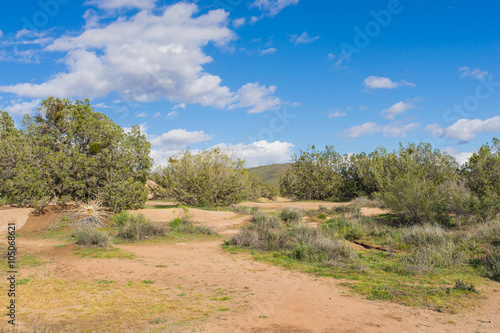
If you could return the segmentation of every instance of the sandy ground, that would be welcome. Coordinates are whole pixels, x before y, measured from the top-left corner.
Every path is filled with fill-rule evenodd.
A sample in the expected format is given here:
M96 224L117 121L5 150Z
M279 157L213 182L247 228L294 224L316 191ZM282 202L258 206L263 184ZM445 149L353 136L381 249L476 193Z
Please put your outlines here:
M96 259L78 259L66 247L56 248L60 241L32 239L22 237L19 241L19 248L50 262L46 273L60 278L77 278L83 280L114 280L121 284L131 280L156 280L157 284L182 285L183 290L200 290L200 286L215 286L224 290L236 291L226 306L232 311L220 312L193 329L208 332L500 332L500 284L492 281L489 286L480 287L488 296L475 309L455 315L440 313L426 309L401 306L387 302L371 301L347 294L348 290L338 285L343 281L291 271L265 263L253 261L247 253L234 254L221 250L221 241L193 242L186 244L126 244L116 246L135 254L139 260L106 259L96 266ZM215 212L190 209L190 213L194 221L204 222L229 234L249 218L230 212ZM141 212L158 221L167 221L183 213L178 209L148 209ZM330 203L304 202L285 204L306 209ZM27 218L27 212L15 209L11 214L19 219ZM265 208L276 207L276 203L261 203ZM1 216L7 216L6 211L1 211ZM101 332L114 332L108 328ZM26 228L30 229L30 223L26 223Z
M27 219L29 214L32 212L32 208L16 208L14 209L4 209L0 210L0 236L7 234L7 227L8 223L15 223L17 230L21 228L25 223Z

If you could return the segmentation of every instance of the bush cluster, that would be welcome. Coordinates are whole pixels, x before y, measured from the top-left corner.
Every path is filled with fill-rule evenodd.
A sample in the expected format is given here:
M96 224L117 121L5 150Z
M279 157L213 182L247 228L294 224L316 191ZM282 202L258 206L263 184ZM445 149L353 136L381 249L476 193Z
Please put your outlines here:
M277 251L286 253L290 258L313 263L329 264L333 265L338 262L353 260L354 256L353 252L347 247L337 238L333 235L324 233L322 230L310 228L296 220L287 229L278 216L272 216L259 212L253 215L251 221L251 225L245 228L226 243L228 244L243 247L269 251Z
M425 143L400 145L399 149L389 153L384 148L380 148L369 154L359 154L341 155L328 145L324 151L317 151L314 146L310 149L294 156L291 167L284 172L280 179L280 190L283 195L300 200L350 200L356 198L370 198L368 204L391 209L406 224L438 223L448 225L491 221L500 211L500 140L493 139L493 146L483 145L479 151L471 156L463 166L459 166L453 157Z

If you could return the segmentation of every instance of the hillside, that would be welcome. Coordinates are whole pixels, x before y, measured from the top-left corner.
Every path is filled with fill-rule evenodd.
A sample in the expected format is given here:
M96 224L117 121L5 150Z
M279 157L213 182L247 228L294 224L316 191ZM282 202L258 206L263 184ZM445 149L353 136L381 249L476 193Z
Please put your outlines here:
M285 163L283 164L275 164L257 167L253 168L249 168L248 170L258 175L263 179L265 183L275 186L277 188L279 188L279 177L283 171L285 171L292 163Z

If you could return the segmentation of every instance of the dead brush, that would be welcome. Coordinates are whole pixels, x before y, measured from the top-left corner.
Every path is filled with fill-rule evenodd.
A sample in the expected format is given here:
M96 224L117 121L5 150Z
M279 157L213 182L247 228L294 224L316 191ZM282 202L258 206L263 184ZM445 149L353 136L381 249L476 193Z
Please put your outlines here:
M98 200L89 200L91 201L77 203L77 207L70 212L74 220L73 225L83 227L104 227L107 225L103 221L107 220L108 215L105 209L102 205L102 202Z

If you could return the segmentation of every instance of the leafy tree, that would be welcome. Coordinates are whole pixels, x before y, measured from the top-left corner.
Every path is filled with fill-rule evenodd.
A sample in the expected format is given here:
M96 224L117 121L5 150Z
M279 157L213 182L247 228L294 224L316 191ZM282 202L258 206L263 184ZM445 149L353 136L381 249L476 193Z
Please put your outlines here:
M292 161L292 165L280 176L280 191L282 195L300 200L334 200L342 197L341 187L342 185L342 179L340 172L342 165L342 158L340 154L336 152L333 146L326 146L325 151L319 151L313 146L306 151L301 151L299 156L293 154Z
M461 169L460 171L464 178L466 185L479 199L479 212L484 220L488 220L492 218L500 212L500 140L494 137L492 141L492 146L485 144L477 152L473 154Z
M135 125L128 134L103 114L93 110L88 100L72 102L67 99L59 99L51 97L43 101L36 117L26 116L22 123L22 131L10 131L6 139L1 141L1 161L8 168L0 174L3 184L0 188L1 193L10 198L11 202L30 205L41 209L53 199L66 200L84 200L90 198L98 198L115 211L140 207L147 200L146 179L152 165L152 160L149 156L150 144L140 132L139 127Z

